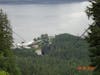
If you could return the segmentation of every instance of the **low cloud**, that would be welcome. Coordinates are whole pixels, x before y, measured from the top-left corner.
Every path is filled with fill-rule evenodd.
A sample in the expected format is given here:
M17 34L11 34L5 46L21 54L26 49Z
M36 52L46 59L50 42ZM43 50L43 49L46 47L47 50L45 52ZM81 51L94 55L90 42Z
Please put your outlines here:
M90 4L89 3L85 1L86 2L74 3L68 4L52 5L41 5L43 4L39 5L0 5L0 7L2 7L7 13L13 27L13 30L23 37L24 39L28 41L32 39L34 38L32 37L36 37L39 36L44 33L48 33L49 35L53 35L63 33L69 33L75 35L81 35L88 26L88 24L89 22L87 17L85 13L86 7L86 6ZM14 34L14 38L16 38L16 41L19 41L19 38L15 35Z

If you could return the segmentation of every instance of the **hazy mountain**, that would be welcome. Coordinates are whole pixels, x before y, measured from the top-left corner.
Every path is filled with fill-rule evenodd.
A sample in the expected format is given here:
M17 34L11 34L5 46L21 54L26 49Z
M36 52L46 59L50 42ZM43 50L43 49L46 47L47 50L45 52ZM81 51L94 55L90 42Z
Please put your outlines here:
M88 43L83 39L79 37L68 34L59 34L61 35L56 35L54 39L52 39L52 43L50 47L45 49L46 50L42 50L46 53L45 54L41 56L37 56L35 52L34 54L35 49L34 48L32 49L17 49L13 50L15 55L16 55L16 62L19 67L22 74L23 75L59 75L57 74L62 75L73 75L71 74L76 75L91 75L89 71L77 71L77 67L81 65L87 65L89 64L88 53Z
M70 3L77 2L88 1L86 0L0 0L0 4L35 4L33 3L38 4L42 4L40 3L47 4L56 4L59 3L57 4L62 3Z
M52 45L51 43L50 47L46 47L47 45L44 46L47 48L43 48L42 51L45 55L47 52L47 56L48 55L56 57L55 56L58 58L59 56L61 59L66 58L66 59L69 58L75 58L73 57L78 58L82 58L80 59L87 57L88 49L87 51L88 47L88 43L83 39L79 37L68 34L59 34L61 35L56 35L55 38L52 39ZM26 48L22 49L21 54L23 54L23 50ZM17 50L18 53L21 51L16 49L15 52ZM30 50L28 50L29 52L28 51L30 57ZM34 50L34 48L31 49ZM43 42L42 40L41 42ZM16 52L15 54L17 54ZM27 51L27 48L26 49Z

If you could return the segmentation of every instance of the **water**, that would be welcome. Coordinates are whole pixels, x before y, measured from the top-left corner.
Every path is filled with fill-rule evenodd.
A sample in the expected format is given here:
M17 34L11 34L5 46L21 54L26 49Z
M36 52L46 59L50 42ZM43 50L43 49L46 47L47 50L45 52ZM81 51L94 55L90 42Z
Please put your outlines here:
M83 2L79 3L63 4L34 4L18 5L0 5L0 9L1 7L7 14L11 24L14 31L23 37L26 41L30 41L31 40L35 37L40 36L42 34L46 33L50 35L53 35L63 33L68 33L76 35L80 35L88 26L88 20L86 15L84 11L85 11L86 7L88 4L88 2ZM15 35L14 34L15 42L19 42L22 40L19 38Z

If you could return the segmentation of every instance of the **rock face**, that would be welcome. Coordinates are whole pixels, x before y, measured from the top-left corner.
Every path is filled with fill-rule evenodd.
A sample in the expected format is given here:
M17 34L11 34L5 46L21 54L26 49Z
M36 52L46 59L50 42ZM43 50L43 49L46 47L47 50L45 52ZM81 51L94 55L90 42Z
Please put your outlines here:
M37 49L35 52L36 54L40 56L41 54L42 56L42 50L41 49Z
M39 47L40 46L36 45L31 46L36 49L39 48Z

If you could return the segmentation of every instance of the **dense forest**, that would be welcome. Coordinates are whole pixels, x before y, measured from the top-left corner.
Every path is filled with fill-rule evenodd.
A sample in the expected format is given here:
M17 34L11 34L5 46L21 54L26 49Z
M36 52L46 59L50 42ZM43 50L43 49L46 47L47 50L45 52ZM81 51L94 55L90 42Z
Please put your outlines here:
M12 29L8 19L6 13L5 14L1 8L0 11L0 75L19 75L19 71L20 72L15 62L17 62L14 60L16 60L14 56L15 56L13 53L12 49L10 48L14 45L13 44Z
M92 23L88 29L90 31L86 31L88 32L88 36L85 37L85 39L80 37L68 34L67 33L56 35L52 37L51 37L47 34L43 34L39 37L33 39L36 43L34 44L38 45L38 48L32 47L30 48L32 49L27 49L23 47L21 48L17 48L13 49L13 38L12 36L13 32L6 14L2 11L2 8L0 11L0 75L100 75L100 19L99 15L100 11L99 6L100 8L100 0L92 0L90 1L92 6L87 8L86 12L89 18L93 17L92 18L94 22ZM42 55L37 55L36 52L38 49L42 51ZM89 70L91 69L87 66L92 66L91 68L93 69ZM82 67L83 65L83 69ZM86 68L87 67L89 68Z
M79 37L68 34L59 34L61 35L57 35L51 40L52 42L53 43L49 45L47 44L43 45L42 49L43 55L41 56L36 55L35 50L34 48L30 49L17 49L13 50L15 55L16 55L16 62L19 67L22 74L23 75L91 75L91 71L87 70L81 71L77 70L77 67L80 66L87 66L89 65L88 50L88 43L83 39ZM77 44L75 44L73 43L77 42ZM48 42L46 41L45 41L46 43ZM46 36L45 39L47 38Z

